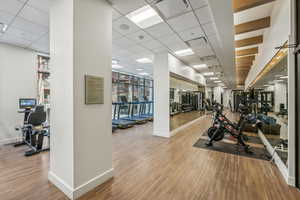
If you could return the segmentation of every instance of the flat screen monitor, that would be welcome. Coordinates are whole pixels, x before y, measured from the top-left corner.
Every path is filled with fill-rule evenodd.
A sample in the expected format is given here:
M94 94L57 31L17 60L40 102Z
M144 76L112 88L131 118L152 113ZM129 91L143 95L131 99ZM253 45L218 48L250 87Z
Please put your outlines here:
M21 109L30 108L34 108L36 105L36 99L32 98L22 98L20 99L19 100L19 108Z

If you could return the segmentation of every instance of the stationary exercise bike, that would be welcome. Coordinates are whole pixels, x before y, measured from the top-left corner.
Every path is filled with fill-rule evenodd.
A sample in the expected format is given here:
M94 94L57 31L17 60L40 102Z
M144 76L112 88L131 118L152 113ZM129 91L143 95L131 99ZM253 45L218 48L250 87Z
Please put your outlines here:
M243 134L243 129L247 121L247 117L249 113L249 109L246 107L242 105L239 106L240 118L239 122L237 124L230 121L223 113L223 106L220 104L216 103L214 106L214 111L215 113L212 127L209 128L207 132L209 139L207 143L205 144L208 146L213 146L213 142L222 140L225 136L225 134L229 134L230 135L237 140L237 145L241 145L244 149L246 153L252 154L253 153L250 149L249 145L245 144L244 140L248 139L246 135Z

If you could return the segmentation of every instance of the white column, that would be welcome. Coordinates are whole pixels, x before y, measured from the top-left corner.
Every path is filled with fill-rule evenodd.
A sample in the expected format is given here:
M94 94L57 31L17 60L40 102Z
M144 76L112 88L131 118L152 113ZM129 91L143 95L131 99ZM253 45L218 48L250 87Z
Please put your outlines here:
M168 55L168 53L163 53L159 54L156 54L155 56L153 68L154 86L154 114L153 135L164 137L170 137L170 122L169 105L170 73Z
M275 80L274 89L274 101L275 107L274 111L277 112L281 111L280 110L280 104L284 104L286 109L287 107L287 84L282 82L276 82Z
M112 154L111 109L111 58L112 36L112 15L111 8L106 1L96 0L52 0L50 16L50 49L52 77L51 84L51 139L50 162L49 180L67 195L71 199L75 199L112 177ZM92 75L104 78L104 104L94 105L85 105L84 99L84 75Z

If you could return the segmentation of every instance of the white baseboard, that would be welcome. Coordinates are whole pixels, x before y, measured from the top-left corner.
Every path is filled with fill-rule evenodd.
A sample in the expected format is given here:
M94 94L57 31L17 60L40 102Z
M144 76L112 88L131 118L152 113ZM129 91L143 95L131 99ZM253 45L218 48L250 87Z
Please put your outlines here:
M288 184L291 186L295 187L296 185L295 177L293 177L289 176L288 179Z
M113 173L114 169L112 168L99 175L88 181L75 189L74 192L73 196L75 200L76 199L79 198L79 197L88 192L96 187L100 185L108 180L113 177Z
M74 189L57 176L52 172L50 170L48 174L48 179L66 195L69 199L73 200L78 198L85 194L96 187L100 185L109 179L113 177L113 168L110 169L99 175L90 180L85 183Z
M281 159L276 152L274 153L274 148L272 146L264 135L261 131L260 129L258 132L258 134L266 148L270 154L271 155L273 155L273 152L274 154L274 161L279 170L283 176L286 182L289 184L289 180L288 169L284 163Z
M49 171L48 174L48 180L64 193L69 199L73 200L74 198L73 194L74 192L73 188L64 181L54 173L51 171Z
M3 145L15 143L19 141L21 141L22 137L15 137L13 138L9 138L0 140L0 145Z
M156 136L166 138L170 138L170 136L171 136L169 132L155 131L154 129L153 134L153 136Z
M183 125L177 128L172 131L171 132L171 137L174 136L179 132L196 123L202 119L202 118L206 116L207 115L205 115L198 117L198 118Z

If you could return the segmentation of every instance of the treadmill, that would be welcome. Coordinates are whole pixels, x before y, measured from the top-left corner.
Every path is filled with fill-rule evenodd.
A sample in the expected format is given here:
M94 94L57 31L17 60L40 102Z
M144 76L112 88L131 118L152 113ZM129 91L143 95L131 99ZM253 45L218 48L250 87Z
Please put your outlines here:
M144 97L144 101L140 102L141 104L139 112L139 116L142 118L144 118L148 120L149 121L153 121L153 114L152 109L151 109L153 105L153 101L149 101L147 97ZM147 110L147 106L148 104L148 108Z
M141 104L138 101L128 102L126 96L122 96L120 97L121 103L122 103L126 106L127 105L128 112L127 113L127 117L123 117L119 119L125 120L132 121L136 124L143 124L147 123L148 120L144 118L137 115L134 115L134 110L135 106L137 106Z
M113 131L115 127L116 128L124 129L132 127L135 125L135 122L127 120L120 119L120 109L121 111L120 107L121 107L125 104L120 102L116 102L111 104L114 106L114 109L112 123ZM117 112L118 109L118 114Z

